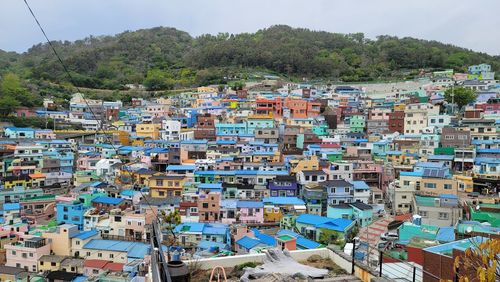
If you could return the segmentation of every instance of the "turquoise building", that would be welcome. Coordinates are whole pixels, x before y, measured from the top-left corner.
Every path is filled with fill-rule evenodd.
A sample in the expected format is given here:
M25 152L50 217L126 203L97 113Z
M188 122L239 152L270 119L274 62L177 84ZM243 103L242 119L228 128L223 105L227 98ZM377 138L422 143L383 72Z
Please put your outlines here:
M373 208L366 204L359 202L355 202L355 203L332 205L327 208L327 218L340 218L354 220L360 227L364 227L372 223L373 219Z
M353 133L363 133L365 128L366 124L365 116L359 115L352 115L349 120L350 132Z

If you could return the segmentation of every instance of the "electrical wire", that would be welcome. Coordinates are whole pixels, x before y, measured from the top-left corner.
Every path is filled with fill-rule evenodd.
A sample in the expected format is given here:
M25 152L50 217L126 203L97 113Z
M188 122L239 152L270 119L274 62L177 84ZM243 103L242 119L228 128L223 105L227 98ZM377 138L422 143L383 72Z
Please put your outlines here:
M74 82L75 81L69 70L63 61L61 57L50 40L42 26L30 6L27 0L23 0L29 11L46 40L49 46L53 52L59 62L62 66L64 71L67 75L73 85L79 93L83 93L79 88ZM109 144L112 146L114 151L118 154L118 149L114 146L113 141L106 132L103 127L103 123L102 121L98 123L101 131L106 139L108 139ZM139 190L143 198L159 222L161 222L160 218L157 212L153 208L146 196L145 196L141 190ZM91 114L95 120L100 121L85 97L82 95L83 100L88 108ZM124 166L130 176L132 176L133 181L133 187L136 183L136 179L133 176L133 172L129 170L127 165Z

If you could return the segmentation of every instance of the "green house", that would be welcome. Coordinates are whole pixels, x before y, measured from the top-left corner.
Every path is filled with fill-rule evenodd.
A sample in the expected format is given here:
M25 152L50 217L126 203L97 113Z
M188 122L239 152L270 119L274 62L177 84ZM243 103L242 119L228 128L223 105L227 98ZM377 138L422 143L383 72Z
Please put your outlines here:
M312 132L318 136L328 136L328 126L326 125L318 125L320 126L315 126L312 128Z

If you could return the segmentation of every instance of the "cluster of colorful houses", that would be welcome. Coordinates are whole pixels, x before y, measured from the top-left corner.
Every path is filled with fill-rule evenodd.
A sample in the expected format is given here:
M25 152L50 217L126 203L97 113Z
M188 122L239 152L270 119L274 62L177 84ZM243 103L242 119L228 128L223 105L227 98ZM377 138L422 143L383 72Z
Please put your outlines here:
M61 129L40 129L5 126L1 129L0 152L0 221L0 276L2 280L13 280L23 277L69 281L94 278L127 281L146 275L151 237L149 227L159 214L179 213L182 221L173 228L174 246L168 246L182 257L214 257L259 252L266 248L307 249L322 248L330 244L343 244L382 218L418 218L399 227L399 246L394 255L423 265L422 254L413 260L414 248L442 249L460 238L475 236L499 237L500 231L500 94L500 85L493 78L489 65L469 67L469 74L457 74L452 71L435 72L433 80L414 84L387 84L384 90L350 86L322 86L268 81L237 91L201 86L198 91L150 100L132 98L131 105L87 99L81 94L74 94L68 109L63 111L47 98L43 110L20 109L15 114L27 117L34 115L53 120ZM452 85L471 88L478 92L476 101L460 110L444 101L444 91ZM80 124L85 130L64 129L63 124ZM430 239L436 244L427 246Z

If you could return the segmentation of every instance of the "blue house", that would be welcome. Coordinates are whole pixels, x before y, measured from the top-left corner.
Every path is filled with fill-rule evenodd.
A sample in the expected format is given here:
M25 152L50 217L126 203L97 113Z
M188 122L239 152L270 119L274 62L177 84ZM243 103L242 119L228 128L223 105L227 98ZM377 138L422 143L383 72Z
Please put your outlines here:
M332 218L341 218L346 219L355 220L358 225L362 227L366 226L372 223L373 217L373 209L371 206L361 202L353 202L355 203L332 205L327 208L327 217Z
M56 219L58 224L62 224L64 223L69 224L73 224L78 226L79 230L83 230L84 222L84 218L85 208L83 203L79 201L74 201L72 202L60 202L56 204Z
M355 221L349 219L324 217L316 215L306 214L302 214L296 218L295 225L296 230L299 230L302 235L309 239L319 241L322 233L335 235L336 239L346 239L352 229L355 225Z
M328 205L334 205L344 203L350 203L354 201L354 185L344 180L330 180L322 183L323 187L324 187L327 194L327 199Z
M23 138L34 138L35 132L35 130L31 128L27 128L9 127L5 127L4 129L4 133L5 137L14 139Z

